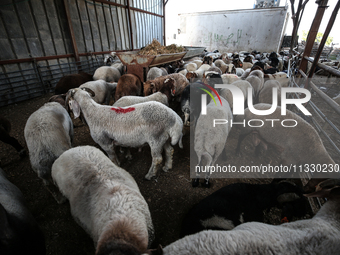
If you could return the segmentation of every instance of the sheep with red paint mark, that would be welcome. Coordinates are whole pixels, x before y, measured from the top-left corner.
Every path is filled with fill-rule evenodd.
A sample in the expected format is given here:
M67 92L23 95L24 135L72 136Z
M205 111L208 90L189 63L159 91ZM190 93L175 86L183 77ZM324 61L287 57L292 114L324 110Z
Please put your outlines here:
M124 96L130 96L130 95L134 96L138 96L142 95L142 84L140 80L137 75L131 74L123 74L118 81L116 88L115 97L115 102L119 99Z
M82 112L89 127L93 140L99 144L113 162L119 165L119 161L114 150L116 146L129 147L140 147L145 144L149 144L151 149L152 163L148 173L145 178L149 180L156 175L163 162L162 151L165 150L165 164L163 168L165 172L172 168L172 158L174 150L170 144L169 138L171 138L171 144L175 146L179 141L179 145L182 149L182 135L183 123L180 117L170 108L158 102L147 102L133 105L129 107L120 107L120 108L102 105L97 104L91 97L95 96L92 90L78 89L69 90L68 95L69 100L68 103L76 119Z

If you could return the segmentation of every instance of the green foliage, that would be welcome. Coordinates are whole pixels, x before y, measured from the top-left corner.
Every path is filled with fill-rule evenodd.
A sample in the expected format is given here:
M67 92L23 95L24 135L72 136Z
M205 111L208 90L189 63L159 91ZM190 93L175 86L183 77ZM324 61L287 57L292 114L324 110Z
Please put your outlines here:
M315 41L316 42L320 43L322 39L323 35L323 33L319 32L318 31ZM307 41L305 40L307 40L308 32L304 30L302 32L301 40ZM328 46L330 46L333 41L333 37L330 37L330 35L327 39L325 44Z

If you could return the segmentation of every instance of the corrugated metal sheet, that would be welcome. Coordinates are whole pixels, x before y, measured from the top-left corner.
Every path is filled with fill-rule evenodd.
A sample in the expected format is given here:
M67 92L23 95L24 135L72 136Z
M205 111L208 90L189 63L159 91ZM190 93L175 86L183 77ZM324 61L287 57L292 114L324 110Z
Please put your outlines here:
M59 78L66 74L75 73L80 69L91 72L102 64L104 54L113 51L129 51L141 48L151 42L154 37L163 44L163 0L46 0L1 0L0 5L0 106L14 103L36 97L52 90ZM69 20L73 30L74 45L69 26ZM68 20L66 9L68 8L70 15ZM79 62L75 57L79 54Z

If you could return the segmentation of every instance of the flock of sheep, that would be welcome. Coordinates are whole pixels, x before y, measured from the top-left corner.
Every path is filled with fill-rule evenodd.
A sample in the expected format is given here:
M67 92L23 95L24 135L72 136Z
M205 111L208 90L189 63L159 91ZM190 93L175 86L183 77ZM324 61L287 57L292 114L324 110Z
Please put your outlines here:
M231 128L239 129L239 141L236 150L241 153L241 141L250 134L256 150L266 150L270 145L280 152L282 164L335 164L327 152L318 134L312 126L293 112L287 111L288 118L296 120L299 128L289 129L279 126L273 128L269 125L264 127L220 125L214 128L211 121L215 118L247 122L254 118L262 120L269 119L283 120L279 108L269 116L256 116L246 108L244 116L232 116L233 98L229 89L216 87L216 84L232 84L240 88L245 98L251 96L257 110L269 109L272 102L272 89L276 88L279 100L281 87L289 86L289 79L283 70L287 64L287 57L276 53L266 54L241 52L231 53L208 52L198 57L164 66L151 68L147 74L147 79L144 83L135 75L125 73L125 67L113 54L104 60L112 65L98 68L93 76L83 73L64 76L55 87L56 95L47 103L31 115L27 121L24 132L32 168L59 204L69 199L72 216L76 221L92 238L96 248L96 255L127 254L336 254L340 248L339 180L312 180L307 186L311 192L308 197L327 197L328 201L312 219L286 223L276 226L261 223L264 209L279 206L283 209L282 218L284 222L305 213L302 205L306 202L301 188L287 181L274 182L264 185L236 184L227 186L205 198L190 210L183 221L181 239L165 247L152 250L148 249L154 239L154 229L149 208L134 178L121 167L116 152L118 146L122 150L127 147L126 157L132 158L128 148L139 148L148 143L151 150L152 163L144 178L150 180L157 175L160 168L165 172L172 170L174 147L177 143L182 148L183 127L190 125L194 133L194 149L200 166L213 165L219 157L224 157ZM0 174L0 223L0 227L11 233L0 247L7 254L23 254L27 248L36 254L46 254L41 231L30 213L25 207L21 192L8 181L1 169ZM89 146L72 147L74 137L72 116L82 120L89 128L92 139L100 146L102 150ZM215 104L213 100L207 104L207 115L201 115L201 104L189 101L203 93L202 83L216 89L221 97L221 105ZM22 148L9 138L9 129L1 128L2 136L22 154ZM210 187L210 175L206 174L202 186ZM194 188L200 184L198 176L191 181ZM24 245L18 247L17 243L23 241ZM254 94L248 96L251 87ZM1 243L4 237L0 229Z

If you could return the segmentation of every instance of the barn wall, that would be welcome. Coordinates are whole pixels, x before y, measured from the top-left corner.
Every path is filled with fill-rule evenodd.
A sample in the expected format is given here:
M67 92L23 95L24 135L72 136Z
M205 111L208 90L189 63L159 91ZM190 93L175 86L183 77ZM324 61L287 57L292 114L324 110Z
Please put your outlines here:
M180 33L178 36L178 44L193 46L202 46L207 47L207 50L213 50L217 49L221 52L232 52L245 50L246 51L257 50L261 52L270 51L278 51L283 38L286 22L288 17L287 8L283 7L276 7L278 8L239 10L182 14L179 15L180 23Z
M52 91L60 78L67 74L83 71L93 73L95 69L103 64L104 55L112 51L123 51L136 50L151 42L154 37L163 43L163 0L28 0L24 1L12 0L1 0L0 5L0 106L18 102L39 96ZM69 12L69 20L67 14L67 8ZM130 18L128 11L130 6Z

